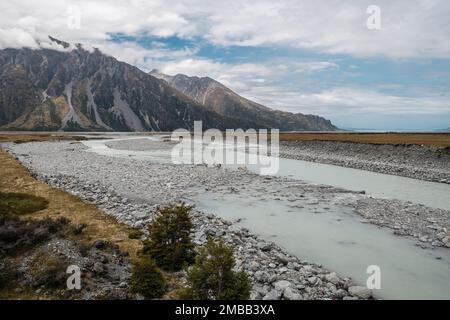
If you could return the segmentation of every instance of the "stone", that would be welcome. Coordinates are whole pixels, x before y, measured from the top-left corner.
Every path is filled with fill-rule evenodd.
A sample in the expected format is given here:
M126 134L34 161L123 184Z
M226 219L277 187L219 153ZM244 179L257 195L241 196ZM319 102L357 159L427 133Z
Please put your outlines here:
M260 264L258 262L254 261L252 261L249 266L249 269L253 271L255 271L259 270L260 266Z
M370 298L372 294L370 289L360 286L350 286L348 290L351 295L362 299L366 299Z
M303 298L301 294L296 290L290 287L288 287L284 290L283 295L283 297L288 300L303 300Z
M276 291L277 290L283 292L284 292L285 289L289 287L293 287L293 284L290 282L286 280L282 280L275 282L273 285Z
M93 271L98 274L100 274L104 272L104 267L102 263L101 262L98 262L94 263L93 267Z
M281 298L282 292L278 291L274 289L269 292L263 297L263 300L279 300Z
M337 276L335 272L334 272L327 274L325 277L325 279L329 282L330 282L335 285L339 283L340 281L339 277Z

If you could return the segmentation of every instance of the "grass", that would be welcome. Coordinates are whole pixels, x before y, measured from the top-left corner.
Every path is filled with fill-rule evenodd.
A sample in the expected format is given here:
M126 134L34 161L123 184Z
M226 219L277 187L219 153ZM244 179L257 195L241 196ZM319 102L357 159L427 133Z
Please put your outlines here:
M13 214L20 215L33 213L38 211L43 210L48 207L48 201L44 198L31 195L27 194L17 193L4 193L0 192L0 214Z
M4 195L8 195L0 203L12 205L18 210L25 214L27 218L36 219L42 219L49 218L53 219L66 218L74 225L80 225L84 224L86 226L81 234L77 236L78 241L88 244L97 239L101 239L109 241L118 245L122 251L129 252L132 257L137 256L137 252L141 249L142 245L140 241L135 239L129 239L129 233L132 229L103 214L95 206L85 203L79 198L63 191L52 187L42 182L36 180L19 162L6 152L0 149L0 194ZM47 203L45 208L43 208L43 202L39 199L44 199ZM19 197L23 197L24 202L22 204ZM38 208L41 210L32 212L30 211ZM20 196L10 196L20 194Z
M47 133L38 133L40 132L32 133L12 133L2 132L0 135L0 142L13 142L18 144L23 143L31 142L52 141L69 140L78 141L87 140L86 137L79 136L63 133L57 133L53 134Z
M424 145L445 148L450 146L450 133L333 133L280 133L280 141L336 141L362 143L377 144L408 145Z

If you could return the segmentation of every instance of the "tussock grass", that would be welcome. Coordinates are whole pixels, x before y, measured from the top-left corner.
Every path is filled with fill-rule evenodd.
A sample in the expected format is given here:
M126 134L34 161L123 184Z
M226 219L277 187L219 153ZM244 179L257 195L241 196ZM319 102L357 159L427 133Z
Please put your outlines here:
M46 209L48 205L48 201L44 198L32 195L19 193L4 193L0 192L0 214L13 214L20 215L33 213L39 211Z
M407 145L422 145L440 147L445 148L450 146L450 133L347 133L342 132L338 133L280 133L280 141L335 141L361 143L376 144Z

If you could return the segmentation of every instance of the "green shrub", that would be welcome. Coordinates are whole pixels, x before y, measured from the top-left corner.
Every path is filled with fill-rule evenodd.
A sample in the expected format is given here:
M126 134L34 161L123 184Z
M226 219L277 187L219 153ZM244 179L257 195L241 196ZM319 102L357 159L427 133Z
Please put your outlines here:
M156 299L161 298L164 294L166 290L166 282L161 271L159 271L154 261L146 258L142 258L134 262L132 270L132 274L130 284L131 292L140 294L147 299Z
M235 265L233 255L233 251L222 242L215 242L210 238L206 245L200 249L199 253L193 266L188 272L188 288L180 292L180 298L185 299L193 299L206 300L210 299L223 300L243 300L249 298L251 288L251 284L247 276L244 272L236 272L232 270Z
M0 193L0 214L5 215L12 214L16 214L18 215L31 213L45 209L48 205L48 201L44 198L26 194L16 193Z
M193 263L195 255L194 248L191 238L191 234L193 226L189 215L191 207L182 205L180 206L170 206L160 210L154 222L148 227L149 237L144 243L143 252L151 257L157 264L160 268L170 271L177 271L181 269L186 265Z

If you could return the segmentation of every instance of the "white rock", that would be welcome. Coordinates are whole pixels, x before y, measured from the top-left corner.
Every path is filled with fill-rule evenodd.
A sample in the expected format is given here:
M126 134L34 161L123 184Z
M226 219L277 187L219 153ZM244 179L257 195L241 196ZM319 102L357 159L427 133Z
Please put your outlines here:
M274 289L273 289L263 297L263 300L279 300L281 298L282 292L278 291Z
M282 292L284 292L286 288L291 287L293 287L292 283L286 280L281 280L274 283L274 289Z
M351 295L362 299L366 299L370 298L372 294L370 289L360 286L353 286L348 288L348 290Z
M291 288L292 287L288 287L284 290L283 295L283 297L288 300L303 300L303 298L301 294L296 290Z
M327 274L325 277L325 279L329 282L331 282L333 284L338 284L340 281L339 277L337 276L335 272L334 272Z

